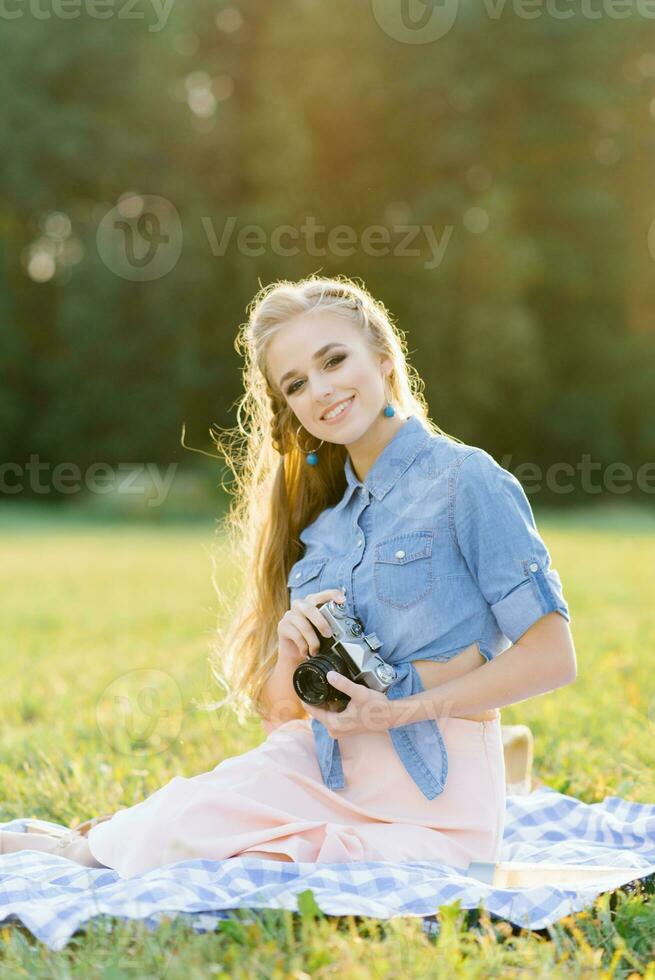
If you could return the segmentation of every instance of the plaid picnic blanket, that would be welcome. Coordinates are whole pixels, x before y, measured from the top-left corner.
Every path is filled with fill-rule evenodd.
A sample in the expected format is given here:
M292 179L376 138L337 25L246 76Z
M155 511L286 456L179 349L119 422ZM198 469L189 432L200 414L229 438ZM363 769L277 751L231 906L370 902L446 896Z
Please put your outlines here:
M36 851L20 851L0 857L0 923L20 922L53 951L63 948L74 933L90 920L100 916L99 927L112 930L112 917L143 920L151 930L165 917L183 915L199 933L212 929L234 909L281 908L298 911L298 895L310 888L319 907L326 915L350 914L381 918L420 916L427 932L438 926L438 908L459 899L464 909L481 908L518 926L539 929L587 906L603 889L601 882L573 890L552 886L495 889L452 867L432 861L407 862L289 863L244 856L221 861L186 860L127 879L120 879L114 870L83 867L65 858ZM638 804L612 795L592 805L544 786L527 795L508 796L501 860L628 867L622 884L655 873L655 804ZM4 829L23 831L23 820L16 819L2 825Z

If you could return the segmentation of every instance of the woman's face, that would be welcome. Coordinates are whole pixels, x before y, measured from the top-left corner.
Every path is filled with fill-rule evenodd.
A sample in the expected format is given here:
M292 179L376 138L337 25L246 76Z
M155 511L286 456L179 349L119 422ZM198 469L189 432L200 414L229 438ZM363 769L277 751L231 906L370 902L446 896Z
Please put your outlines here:
M267 355L267 369L270 380L282 393L284 398L305 430L319 439L348 446L362 437L379 417L385 404L385 376L393 365L389 358L382 359L370 350L360 329L344 317L332 312L313 312L296 317L282 326L269 344ZM345 408L346 409L331 419L324 417L334 409Z

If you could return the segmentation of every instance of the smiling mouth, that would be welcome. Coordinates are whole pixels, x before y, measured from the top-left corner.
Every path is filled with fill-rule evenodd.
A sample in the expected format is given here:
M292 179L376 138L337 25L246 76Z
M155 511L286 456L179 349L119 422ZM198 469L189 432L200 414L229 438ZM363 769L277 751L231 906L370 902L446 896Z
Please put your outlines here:
M337 418L341 415L347 410L355 396L350 396L350 397L337 404L334 408L339 410L335 414L328 417L325 415L321 415L321 420L332 421Z

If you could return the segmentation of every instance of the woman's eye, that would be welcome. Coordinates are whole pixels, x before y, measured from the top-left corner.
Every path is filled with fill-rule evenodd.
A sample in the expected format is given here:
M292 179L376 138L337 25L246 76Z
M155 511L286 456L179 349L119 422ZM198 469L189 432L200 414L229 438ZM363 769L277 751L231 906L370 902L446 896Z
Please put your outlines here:
M337 364L344 360L348 356L345 354L341 354L339 355L335 355L329 358L324 367L328 367L336 362ZM286 393L290 395L294 394L298 387L301 383L301 381L297 381L290 385Z

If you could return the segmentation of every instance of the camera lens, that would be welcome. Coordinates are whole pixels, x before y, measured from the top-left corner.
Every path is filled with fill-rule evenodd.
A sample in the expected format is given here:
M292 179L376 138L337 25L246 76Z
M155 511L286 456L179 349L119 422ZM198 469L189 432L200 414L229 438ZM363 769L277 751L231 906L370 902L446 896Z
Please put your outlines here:
M332 669L332 665L322 666L317 657L303 663L296 668L293 675L293 682L294 688L301 700L313 705L323 704L328 698L330 686L326 678L327 670Z

